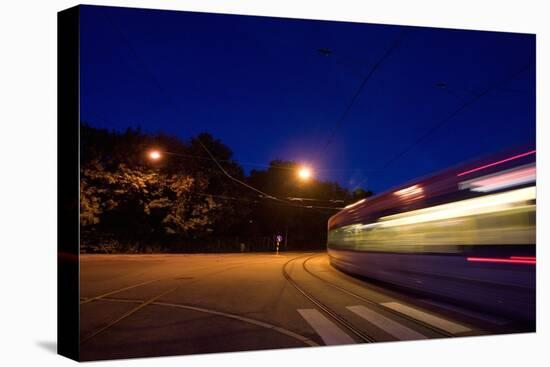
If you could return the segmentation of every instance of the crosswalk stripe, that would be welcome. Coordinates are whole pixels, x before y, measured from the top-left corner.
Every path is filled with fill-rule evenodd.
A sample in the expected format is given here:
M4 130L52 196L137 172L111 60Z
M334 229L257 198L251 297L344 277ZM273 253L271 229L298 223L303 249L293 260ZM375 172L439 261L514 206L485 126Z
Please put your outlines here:
M446 320L442 318L425 312L414 308L409 306L404 305L397 302L388 302L384 303L381 303L381 305L389 308L408 316L431 325L452 334L456 334L464 332L471 331L471 329L467 327L457 323Z
M372 310L364 306L357 305L355 306L349 306L346 308L358 315L385 332L393 336L399 340L410 340L427 339L427 337L419 333Z
M298 312L315 331L321 338L326 345L354 344L355 342L349 335L344 332L334 323L322 314L316 309L297 309Z

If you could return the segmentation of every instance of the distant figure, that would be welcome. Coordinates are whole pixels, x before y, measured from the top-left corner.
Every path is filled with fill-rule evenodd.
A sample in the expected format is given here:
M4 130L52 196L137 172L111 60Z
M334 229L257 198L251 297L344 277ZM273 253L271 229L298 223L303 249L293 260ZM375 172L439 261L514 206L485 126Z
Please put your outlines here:
M240 251L243 252L245 251L245 245L244 243L240 243Z

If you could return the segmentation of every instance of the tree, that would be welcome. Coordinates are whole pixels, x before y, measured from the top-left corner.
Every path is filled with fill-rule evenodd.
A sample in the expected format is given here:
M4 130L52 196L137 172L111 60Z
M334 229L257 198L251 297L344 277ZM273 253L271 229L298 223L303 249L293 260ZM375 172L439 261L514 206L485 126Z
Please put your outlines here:
M334 182L324 182L313 179L305 183L296 178L297 162L273 160L267 170L253 170L247 177L243 168L234 160L232 150L210 134L203 133L187 141L165 134L147 134L135 129L118 132L95 128L81 124L81 164L80 203L81 241L85 250L144 251L150 248L166 251L210 251L214 248L221 250L237 249L239 243L245 243L249 249L267 249L275 234L289 234L289 248L321 248L326 240L326 225L328 218L345 205L373 193L361 189L351 192ZM161 160L154 162L148 159L147 152L152 148L167 152ZM230 179L224 172L268 194L262 195ZM268 196L280 197L284 202L274 200ZM206 149L216 158L211 158Z
M203 231L213 224L212 212L220 206L212 198L196 195L197 192L201 192L208 183L203 180L199 180L186 175L165 174L154 170L132 169L123 164L119 164L116 169L106 170L101 163L96 161L83 166L81 174L81 226L111 234L121 241L136 244L138 251L142 249L141 245L148 243L158 243L174 235L184 238L192 233Z

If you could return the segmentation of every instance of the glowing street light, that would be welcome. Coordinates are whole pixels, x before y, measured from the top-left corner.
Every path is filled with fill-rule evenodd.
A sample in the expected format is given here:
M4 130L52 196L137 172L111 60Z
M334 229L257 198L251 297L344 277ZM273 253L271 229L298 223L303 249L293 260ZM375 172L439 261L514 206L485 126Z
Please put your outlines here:
M161 158L161 154L160 152L156 150L151 150L148 155L151 160L156 161L160 159Z
M310 168L303 166L305 167L301 167L298 172L298 176L300 179L305 181L306 180L310 179L312 175L312 172Z

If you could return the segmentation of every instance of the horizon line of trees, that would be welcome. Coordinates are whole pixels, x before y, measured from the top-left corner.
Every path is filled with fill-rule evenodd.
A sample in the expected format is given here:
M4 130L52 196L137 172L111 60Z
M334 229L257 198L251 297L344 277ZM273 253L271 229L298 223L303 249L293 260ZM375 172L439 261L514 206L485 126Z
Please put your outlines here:
M253 170L247 175L239 163L234 160L232 149L206 132L185 141L174 136L163 134L149 134L130 128L123 132L100 129L81 122L80 135L80 204L81 252L200 252L227 251L270 251L274 249L276 235L283 235L282 250L320 249L325 247L327 219L338 210L304 207L309 206L340 207L374 194L361 188L352 191L342 187L338 183L313 179L305 183L296 179L297 162L273 160L265 170ZM207 154L198 139L205 145L230 175L274 197L294 199L282 202L267 198L229 179ZM147 154L152 149L168 152L158 161L149 160Z

